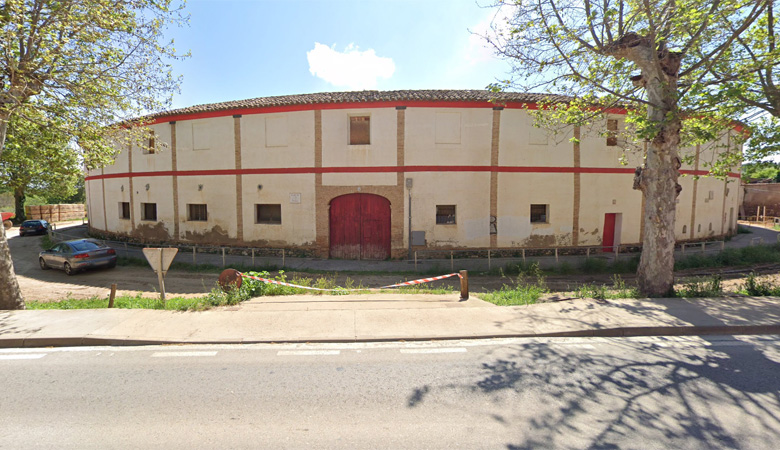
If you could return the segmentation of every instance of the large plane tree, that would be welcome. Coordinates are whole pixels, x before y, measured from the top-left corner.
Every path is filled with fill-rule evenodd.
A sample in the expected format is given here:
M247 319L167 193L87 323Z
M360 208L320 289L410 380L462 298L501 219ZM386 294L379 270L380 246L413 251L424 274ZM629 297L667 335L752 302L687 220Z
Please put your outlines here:
M168 26L187 23L181 6L177 0L0 0L0 156L3 151L10 118L15 115L34 121L45 127L56 127L58 132L69 135L72 143L78 145L81 160L87 168L96 167L110 161L115 156L115 146L141 132L140 127L126 126L112 128L108 126L166 107L179 83L179 79L171 75L169 60L179 57L171 41L164 40L163 32ZM0 309L22 309L24 302L16 278L4 231L0 240Z
M684 130L700 137L715 136L717 127L728 128L737 111L722 109L715 93L730 81L751 77L750 69L735 50L741 39L765 12L772 0L517 0L499 2L504 20L494 22L494 34L489 38L500 54L512 61L514 68L513 78L508 84L527 91L545 91L571 95L575 100L565 109L570 124L587 119L591 112L617 106L628 109L636 137L647 144L642 167L637 169L633 187L642 191L645 200L643 248L638 269L638 282L641 293L650 296L664 296L672 293L675 237L674 232L676 201L680 188L678 181L681 159L679 151Z

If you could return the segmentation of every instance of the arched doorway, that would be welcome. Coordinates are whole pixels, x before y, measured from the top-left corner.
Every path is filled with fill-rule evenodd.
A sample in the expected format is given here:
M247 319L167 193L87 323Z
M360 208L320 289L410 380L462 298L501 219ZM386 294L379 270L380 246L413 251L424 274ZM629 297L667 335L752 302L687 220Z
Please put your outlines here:
M330 258L383 260L390 256L391 213L389 200L378 195L357 193L339 196L333 199L330 204Z

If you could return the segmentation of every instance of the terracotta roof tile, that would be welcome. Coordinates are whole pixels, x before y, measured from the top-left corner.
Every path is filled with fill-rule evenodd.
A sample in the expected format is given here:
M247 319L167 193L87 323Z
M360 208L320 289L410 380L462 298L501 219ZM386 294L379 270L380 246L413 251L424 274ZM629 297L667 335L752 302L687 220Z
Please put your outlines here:
M166 111L151 115L150 118L155 118L178 115L248 108L260 108L264 107L315 104L354 103L412 101L465 101L484 102L492 100L499 102L527 102L532 103L544 100L558 102L569 101L569 97L559 95L509 92L495 93L485 90L406 90L386 91L366 90L362 91L334 92L266 97L198 105Z

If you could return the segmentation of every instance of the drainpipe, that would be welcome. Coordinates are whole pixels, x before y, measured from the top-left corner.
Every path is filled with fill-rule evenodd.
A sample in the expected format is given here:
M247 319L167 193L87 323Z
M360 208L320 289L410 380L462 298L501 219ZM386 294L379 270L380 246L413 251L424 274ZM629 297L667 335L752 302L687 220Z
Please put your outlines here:
M412 258L412 194L411 189L414 181L410 178L406 178L406 186L408 190L408 259L411 260Z

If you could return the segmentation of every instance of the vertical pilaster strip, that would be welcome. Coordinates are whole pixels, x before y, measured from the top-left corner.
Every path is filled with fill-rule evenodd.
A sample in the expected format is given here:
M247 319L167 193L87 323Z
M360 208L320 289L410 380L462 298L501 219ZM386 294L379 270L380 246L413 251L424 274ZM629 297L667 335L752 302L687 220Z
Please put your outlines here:
M103 230L106 231L108 230L107 225L106 201L105 188L105 178L102 177L101 180L102 193L103 203L103 210L104 226ZM104 168L101 168L101 175L105 175L104 170Z
M322 168L322 110L314 110L314 141L315 193L315 221L316 233L315 238L316 252L320 257L327 258L329 250L329 225L328 206L322 188L322 172L316 169Z
M578 246L579 242L579 231L580 227L579 223L581 203L581 173L577 169L581 167L580 149L581 129L579 126L575 126L573 131L574 135L573 152L573 166L575 169L573 172L573 203L572 236L572 246Z
M729 178L727 174L724 178L724 186L722 203L721 226L720 235L723 236L726 230L725 225L727 220L726 209L726 199L728 190ZM731 132L728 132L727 137L727 148L726 152L728 157L731 152ZM730 166L728 172L732 171Z
M179 239L179 211L178 188L177 163L177 145L176 122L174 121L169 122L171 129L171 147L172 169L173 173L172 178L173 208L174 222L174 239L178 241Z
M490 210L490 214L488 226L488 230L490 234L490 248L497 248L497 238L498 226L497 222L498 212L498 206L497 202L498 192L498 174L497 170L499 165L500 124L502 107L493 107L491 138L491 149L490 164L491 168L490 175L490 196L489 200ZM492 233L492 226L495 221L496 233Z
M698 182L697 175L694 175L693 187L692 208L690 222L689 239L694 239L694 230L696 215L697 198ZM700 151L700 147L698 144L696 147L694 170L696 173L699 169Z
M405 166L405 107L396 107L397 113L397 161L396 163L399 168ZM405 185L405 173L398 169L397 174L397 186L404 187Z
M131 235L135 233L135 219L134 192L134 182L132 160L132 143L128 147L128 170L129 176L128 183L130 195L129 194L130 208L131 232Z
M242 180L242 176L240 172L242 168L241 149L241 115L234 115L234 135L235 157L235 168L237 172L236 177L236 197L237 229L237 241L242 242L244 238L243 227L243 200L242 195L243 189Z

